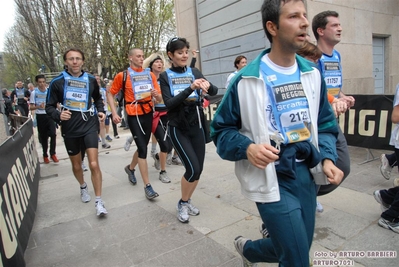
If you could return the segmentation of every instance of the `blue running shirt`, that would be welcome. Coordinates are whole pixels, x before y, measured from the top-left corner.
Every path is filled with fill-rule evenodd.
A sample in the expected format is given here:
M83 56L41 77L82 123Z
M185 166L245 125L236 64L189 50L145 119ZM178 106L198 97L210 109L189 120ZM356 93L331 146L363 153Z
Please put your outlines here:
M89 93L89 80L88 76L86 72L80 77L74 77L68 74L67 72L63 71L62 73L64 77L65 81L64 88L64 101L63 106L69 110L85 112L88 111Z
M339 52L333 49L333 54L330 56L323 53L321 57L318 62L319 68L323 74L328 92L332 95L337 98L338 97L342 87L342 75L341 58Z
M267 117L270 118L268 127L270 134L276 133L280 133L284 141L281 143L285 144L311 140L310 126L311 122L308 102L300 80L300 72L297 64L289 68L285 68L275 65L266 54L261 63L261 72L265 81L268 98L267 97L266 109Z

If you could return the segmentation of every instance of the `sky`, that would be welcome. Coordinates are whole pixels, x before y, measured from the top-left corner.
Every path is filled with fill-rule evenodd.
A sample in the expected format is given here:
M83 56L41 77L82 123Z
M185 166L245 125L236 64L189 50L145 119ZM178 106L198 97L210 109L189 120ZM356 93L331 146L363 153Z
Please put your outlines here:
M4 51L4 42L6 33L7 33L14 23L15 19L14 10L14 0L1 0L0 13L0 51Z

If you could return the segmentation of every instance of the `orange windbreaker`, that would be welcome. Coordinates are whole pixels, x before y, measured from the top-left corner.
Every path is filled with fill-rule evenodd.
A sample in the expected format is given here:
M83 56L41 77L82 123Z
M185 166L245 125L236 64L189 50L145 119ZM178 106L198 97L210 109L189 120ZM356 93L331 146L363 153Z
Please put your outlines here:
M137 104L129 104L125 105L126 110L127 114L133 116L138 115L142 115L151 112L153 105L152 101L151 96L143 99L137 102ZM127 72L124 98L127 103L131 103L135 101L134 93L133 92L132 85L130 77L129 72ZM123 85L123 72L119 72L114 78L114 80L110 89L111 94L116 95L121 89ZM161 94L160 88L157 82L155 75L151 71L152 82L153 88L159 93L157 94ZM139 68L139 69L131 67L135 72L143 72L144 70L143 68ZM146 103L141 105L140 103Z

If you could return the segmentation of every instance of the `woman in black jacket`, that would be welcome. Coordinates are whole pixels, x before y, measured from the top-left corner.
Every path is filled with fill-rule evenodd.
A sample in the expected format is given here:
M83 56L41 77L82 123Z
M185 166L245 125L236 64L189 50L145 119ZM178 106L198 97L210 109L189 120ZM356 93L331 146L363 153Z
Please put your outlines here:
M161 74L159 78L163 99L168 111L168 130L173 145L185 167L185 172L181 180L181 188L182 196L177 205L177 214L179 221L185 223L189 222L189 215L195 216L200 213L199 209L194 206L191 202L191 197L197 185L202 172L205 154L205 134L208 132L204 129L205 125L204 115L202 106L203 102L203 96L207 94L212 95L217 94L218 88L205 79L199 69L187 67L189 48L189 44L185 38L176 37L169 40L166 47L167 54L171 62L172 66Z

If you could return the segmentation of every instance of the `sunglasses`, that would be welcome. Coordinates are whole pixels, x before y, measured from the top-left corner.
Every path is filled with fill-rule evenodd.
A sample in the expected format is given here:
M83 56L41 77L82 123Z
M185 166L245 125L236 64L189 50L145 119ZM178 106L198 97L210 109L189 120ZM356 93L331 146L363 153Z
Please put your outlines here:
M181 39L180 37L174 37L170 39L167 44L166 49L168 51L170 51L170 47L171 43L172 43L178 40L182 40Z

